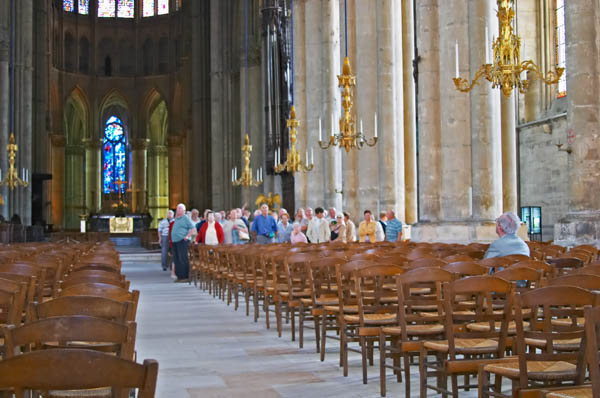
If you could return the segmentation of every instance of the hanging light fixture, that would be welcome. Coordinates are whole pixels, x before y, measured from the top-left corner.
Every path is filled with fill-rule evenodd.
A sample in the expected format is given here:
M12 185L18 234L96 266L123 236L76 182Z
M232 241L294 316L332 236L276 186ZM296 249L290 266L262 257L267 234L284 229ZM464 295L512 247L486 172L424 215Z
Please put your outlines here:
M250 161L252 149L248 135L249 127L248 87L248 19L247 0L244 1L244 19L245 34L244 38L245 52L245 56L244 60L245 64L245 69L244 73L245 79L245 126L246 132L242 149L244 160L244 165L240 179L237 178L237 166L232 169L232 186L256 187L261 185L263 181L262 172L262 167L256 170L256 179L253 178L253 171L250 166Z
M364 145L373 146L378 142L377 129L377 114L374 115L374 135L372 139L368 140L363 133L363 125L361 119L358 132L356 128L355 118L352 114L354 89L356 85L356 76L352 75L348 52L347 9L347 0L344 3L345 9L345 57L341 75L338 75L338 85L342 90L342 102L343 114L339 121L339 134L334 132L335 117L333 113L331 116L332 125L329 140L325 141L322 140L322 132L321 119L319 119L319 139L318 144L323 149L327 149L333 146L338 146L345 149L347 153L354 148L361 150Z
M290 111L290 117L287 121L287 128L289 129L290 139L290 148L287 153L286 162L284 163L280 163L281 160L279 148L275 151L275 165L274 169L276 173L281 173L285 171L293 175L297 172L306 172L311 171L314 167L314 153L311 149L312 160L309 164L308 149L306 153L305 161L302 160L300 153L296 150L297 134L297 129L300 125L300 121L296 119L296 112L294 102L294 89L295 91L294 77L294 19L293 0L291 0L290 6L291 8L291 77L292 87L292 105Z

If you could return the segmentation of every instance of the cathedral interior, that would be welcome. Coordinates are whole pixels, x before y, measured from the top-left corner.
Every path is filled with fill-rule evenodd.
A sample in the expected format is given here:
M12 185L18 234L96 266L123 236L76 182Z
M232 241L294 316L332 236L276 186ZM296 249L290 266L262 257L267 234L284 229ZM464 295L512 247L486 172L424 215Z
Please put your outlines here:
M493 220L505 211L513 211L529 222L530 238L568 245L596 241L600 233L598 116L599 112L598 3L591 0L517 0L509 26L519 40L520 61L531 60L533 67L519 71L509 92L484 77L467 90L458 91L454 78L474 79L482 64L490 64L497 54L493 43L505 35L495 1L305 0L127 0L0 0L0 169L6 178L11 166L6 148L12 133L18 148L13 166L18 176L29 180L27 187L0 185L4 203L0 208L5 221L17 214L24 225L43 225L49 231L79 230L80 220L125 209L128 214L145 214L151 228L180 202L192 208L226 209L253 202L259 194L279 194L286 209L321 206L345 210L358 220L366 208L376 212L394 209L399 219L411 226L413 241L488 241L494 237ZM346 96L337 83L346 59L356 82L350 97L349 119L367 141L377 135L376 144L347 149L340 144L321 150L320 135L337 134L345 126ZM275 167L288 159L291 143L288 125L292 104L298 121L295 152L313 166L310 171L276 172ZM247 133L251 146L250 171L264 181L260 186L238 187L230 183L234 172L244 169L242 146ZM559 78L552 81L558 68L565 70Z

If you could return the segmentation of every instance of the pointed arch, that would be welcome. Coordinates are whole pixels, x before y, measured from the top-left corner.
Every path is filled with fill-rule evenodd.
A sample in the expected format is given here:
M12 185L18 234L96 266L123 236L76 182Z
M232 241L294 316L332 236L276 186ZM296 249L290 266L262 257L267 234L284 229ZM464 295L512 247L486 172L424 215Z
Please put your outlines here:
M64 133L67 141L67 145L80 145L83 139L90 136L90 107L88 97L80 86L75 86L65 101L63 116L64 118Z

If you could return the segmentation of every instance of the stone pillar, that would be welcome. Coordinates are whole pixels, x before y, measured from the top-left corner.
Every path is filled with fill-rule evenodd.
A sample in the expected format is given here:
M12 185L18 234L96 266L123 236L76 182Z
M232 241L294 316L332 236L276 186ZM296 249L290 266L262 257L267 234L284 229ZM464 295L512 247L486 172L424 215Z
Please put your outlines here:
M9 63L10 39L9 30L9 0L2 0L0 3L0 168L4 173L2 177L4 177L8 168L7 155L5 150L9 134L9 119L10 99L9 92L10 88ZM5 205L0 207L0 213L5 219L9 219L7 196L8 191L6 187L0 187L0 194L5 201Z
M322 53L325 58L324 68L322 72L325 80L324 85L323 97L325 112L328 116L326 120L331 120L331 114L335 114L335 125L329 128L339 134L339 123L342 113L341 103L337 75L341 74L340 51L340 21L339 0L322 0L322 11L323 15L322 36L323 46ZM328 172L325 178L325 200L324 204L328 207L332 206L341 209L342 205L342 195L334 191L338 190L342 190L341 150L337 148L331 148L327 151L326 158L326 163ZM325 122L324 126L330 125L331 122Z
M600 100L598 96L600 81L598 38L599 33L598 18L600 11L598 2L593 0L582 0L574 2L565 2L566 27L567 95L567 119L569 140L568 144L573 148L569 158L569 213L555 225L555 242L564 245L593 244L597 245L600 238L600 206L598 200L600 196L600 134L598 122L600 118Z
M141 213L147 211L147 204L146 200L147 196L147 169L148 163L147 159L148 145L150 140L145 138L135 138L132 143L132 149L131 153L132 163L131 181L132 201L131 205L133 213Z
M399 13L400 5L391 0L377 0L377 13L378 71L377 75L378 97L378 119L379 141L376 147L378 154L379 190L379 211L392 209L399 214L400 219L404 219L404 156L403 120L402 54L401 50L402 38L402 20ZM372 128L366 128L366 134L370 139ZM371 152L374 148L364 148L363 151ZM401 214L398 208L402 208Z
M471 150L472 184L472 216L475 221L493 221L502 211L502 199L501 142L500 109L499 97L502 93L497 89L492 89L491 84L484 80L475 85L470 95ZM492 18L494 3L487 1L469 0L468 10L469 16L469 64L472 77L485 61L485 27L489 26L490 32L497 32L497 19Z
M102 183L101 172L102 140L93 140L87 138L83 140L85 151L85 204L88 214L100 211L101 205Z
M294 68L294 101L297 119L301 122L298 129L297 144L297 148L301 155L306 153L306 149L310 153L311 148L315 152L315 141L309 137L309 130L316 130L317 127L308 125L306 91L306 61L307 53L306 48L305 33L306 21L305 2L297 1L294 4L293 14L294 22L294 49L293 47L295 61ZM313 172L306 173L296 173L294 177L295 189L294 187L296 208L303 208L307 206L308 198L307 182ZM294 210L288 209L289 213Z
M417 46L421 60L418 65L418 95L417 108L419 123L419 204L419 222L434 222L440 220L441 202L441 177L442 173L441 156L440 101L440 77L438 15L438 0L425 0L417 2L416 8L417 30Z
M177 205L183 201L183 159L182 136L178 135L172 135L167 138L168 145L169 183L169 208L175 209Z
M402 50L403 72L403 100L404 148L405 195L405 218L403 221L408 224L412 224L418 222L417 205L418 201L417 194L417 173L416 136L415 71L413 65L414 54L415 50L414 43L414 3L411 1L402 1Z
M158 220L165 217L166 212L169 208L169 201L168 158L168 150L167 146L163 146L155 145L150 147L148 151L148 172L147 179L148 201L148 209L153 219L152 224L153 228L157 226Z
M517 174L516 132L515 101L515 90L508 99L502 93L501 98L501 104L502 120L501 124L502 130L502 194L503 212L511 211L518 215Z
M64 135L60 134L51 134L51 171L52 175L51 186L51 195L52 223L55 229L64 228L64 213L65 205L64 201L65 195L65 146L66 140Z
M450 44L458 42L460 47L459 56L459 65L462 69L461 76L465 77L469 76L469 54L467 48L476 45L469 41L469 28L468 13L463 0L444 1L443 11L439 11L439 35L441 43L439 47L440 113L441 149L442 166L441 219L446 222L464 221L471 218L471 200L470 194L472 169L476 174L478 172L468 163L471 156L471 124L469 108L469 95L456 90L453 80L454 70L448 65L454 65L456 60L455 47ZM475 63L483 64L486 58L483 51L481 56L476 57ZM481 85L488 85L483 81ZM482 36L481 43L485 42Z

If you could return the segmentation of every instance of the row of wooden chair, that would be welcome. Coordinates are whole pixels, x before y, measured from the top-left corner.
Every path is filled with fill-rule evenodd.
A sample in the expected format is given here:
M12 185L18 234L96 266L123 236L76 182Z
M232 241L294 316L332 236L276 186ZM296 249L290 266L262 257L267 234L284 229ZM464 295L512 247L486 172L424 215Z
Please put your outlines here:
M0 366L0 388L13 390L17 397L24 396L24 390L33 390L34 396L63 397L81 396L92 397L114 396L123 398L128 397L132 388L138 388L138 397L154 397L158 367L157 361L150 360L141 365L135 363L136 314L140 291L129 291L129 283L121 273L121 263L112 243L71 245L41 244L32 248L15 245L4 251L0 247L0 258L4 260L0 268L0 297L3 291L2 284L4 276L19 270L23 273L31 271L30 279L21 283L28 293L25 300L22 292L18 306L16 300L4 302L12 307L12 319L7 319L2 327L4 344ZM52 276L52 289L48 289L47 274ZM10 256L2 256L6 251L10 252Z
M458 375L477 374L481 359L501 359L505 352L512 353L517 327L514 318L513 302L516 296L533 289L552 288L561 283L576 283L574 278L589 279L589 289L598 281L593 278L567 275L595 267L598 253L590 248L559 252L551 248L537 260L524 256L508 256L504 258L482 259L485 247L436 245L328 245L295 247L287 245L199 247L193 258L193 282L238 308L240 293L245 299L247 316L251 302L254 308L254 321L258 320L262 309L265 316L266 326L270 327L269 313L275 312L278 333L281 337L283 318L291 323L292 341L296 333L295 321L298 316L299 346L303 346L304 329L311 320L314 326L316 348L324 361L326 341L333 338L340 343L340 364L346 377L348 373L348 351L358 351L362 358L363 382L367 382L368 364L373 364L374 349L379 348L381 391L385 396L386 369L391 367L400 381L404 369L407 397L410 393L409 366L419 356L423 394L431 386L427 384L428 375L432 368L439 382L433 388L457 396ZM550 262L556 258L567 259L576 257L580 253L588 253L576 262ZM478 332L486 335L466 342L467 337ZM452 389L447 389L444 383L448 376L452 379ZM468 388L476 388L478 384L470 384L468 376L464 376ZM457 358L469 360L454 366ZM456 346L456 339L466 344ZM495 270L495 276L486 275ZM434 341L425 347L425 341ZM386 359L393 359L391 366Z

